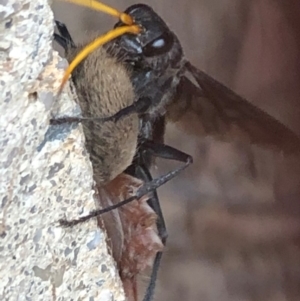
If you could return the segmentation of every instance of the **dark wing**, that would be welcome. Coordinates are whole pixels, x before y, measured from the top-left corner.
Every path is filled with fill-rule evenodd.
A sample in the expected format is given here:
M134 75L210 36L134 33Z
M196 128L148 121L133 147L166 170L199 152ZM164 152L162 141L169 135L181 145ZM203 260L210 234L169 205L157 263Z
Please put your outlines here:
M187 133L199 136L199 135L212 136L220 140L229 141L243 141L263 147L271 149L275 149L284 153L300 154L300 138L294 133L276 119L239 96L228 88L187 62L186 65L186 74L182 77L177 89L175 98L168 108L167 118L171 121L178 123Z

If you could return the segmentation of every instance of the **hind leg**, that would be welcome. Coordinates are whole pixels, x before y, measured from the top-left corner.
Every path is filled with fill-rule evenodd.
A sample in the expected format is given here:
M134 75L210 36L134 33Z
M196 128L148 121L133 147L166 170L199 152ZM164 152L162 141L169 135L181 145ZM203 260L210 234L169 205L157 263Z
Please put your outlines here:
M149 198L148 203L157 215L158 216L157 221L157 226L158 234L164 246L167 240L168 236L164 218L160 205L159 199L156 190L154 190ZM151 272L149 284L148 285L144 296L143 301L148 301L152 300L155 292L156 282L163 252L157 252L154 261ZM146 182L151 182L153 179L149 170L145 165L140 165L135 167L134 176Z

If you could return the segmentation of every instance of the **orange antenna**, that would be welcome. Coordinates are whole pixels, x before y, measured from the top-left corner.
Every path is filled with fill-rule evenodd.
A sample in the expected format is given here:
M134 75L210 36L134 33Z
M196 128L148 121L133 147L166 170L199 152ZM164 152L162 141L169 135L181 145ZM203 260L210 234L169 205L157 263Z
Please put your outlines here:
M129 26L124 26L111 30L105 34L97 38L93 41L90 43L79 52L70 64L68 68L66 70L61 83L58 94L60 94L63 88L69 77L73 71L88 55L101 46L110 41L126 33L130 33L137 34L141 32L141 28L137 25L133 25Z
M102 3L95 0L62 0L64 1L87 7L93 9L93 10L97 10L113 16L118 18L120 21L126 25L132 25L134 22L132 18L132 17L125 13L121 12L116 9Z

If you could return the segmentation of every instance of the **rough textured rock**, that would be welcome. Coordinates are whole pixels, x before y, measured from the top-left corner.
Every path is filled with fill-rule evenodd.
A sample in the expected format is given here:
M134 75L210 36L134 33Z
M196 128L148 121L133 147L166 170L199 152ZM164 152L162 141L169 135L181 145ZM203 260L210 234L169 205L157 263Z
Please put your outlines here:
M59 99L55 96L66 64L52 49L53 15L47 0L1 0L0 5L0 116L0 175L1 179L0 192L0 269L1 273L0 290L0 300L124 300L123 290L113 260L108 254L105 241L105 235L97 226L96 220L68 229L61 228L58 223L59 219L66 217L70 219L85 214L95 207L92 188L93 182L91 164L84 146L84 138L81 125L48 126L51 114L74 113L79 109L70 97L70 89L67 87Z

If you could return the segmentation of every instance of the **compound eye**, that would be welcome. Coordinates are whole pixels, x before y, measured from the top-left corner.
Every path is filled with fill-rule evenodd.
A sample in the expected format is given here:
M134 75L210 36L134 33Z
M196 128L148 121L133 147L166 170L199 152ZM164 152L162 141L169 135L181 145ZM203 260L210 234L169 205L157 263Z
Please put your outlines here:
M142 51L143 53L146 57L150 57L159 55L167 53L172 48L173 44L173 36L170 32L166 32L161 35L161 36L154 40L150 43L143 47Z

